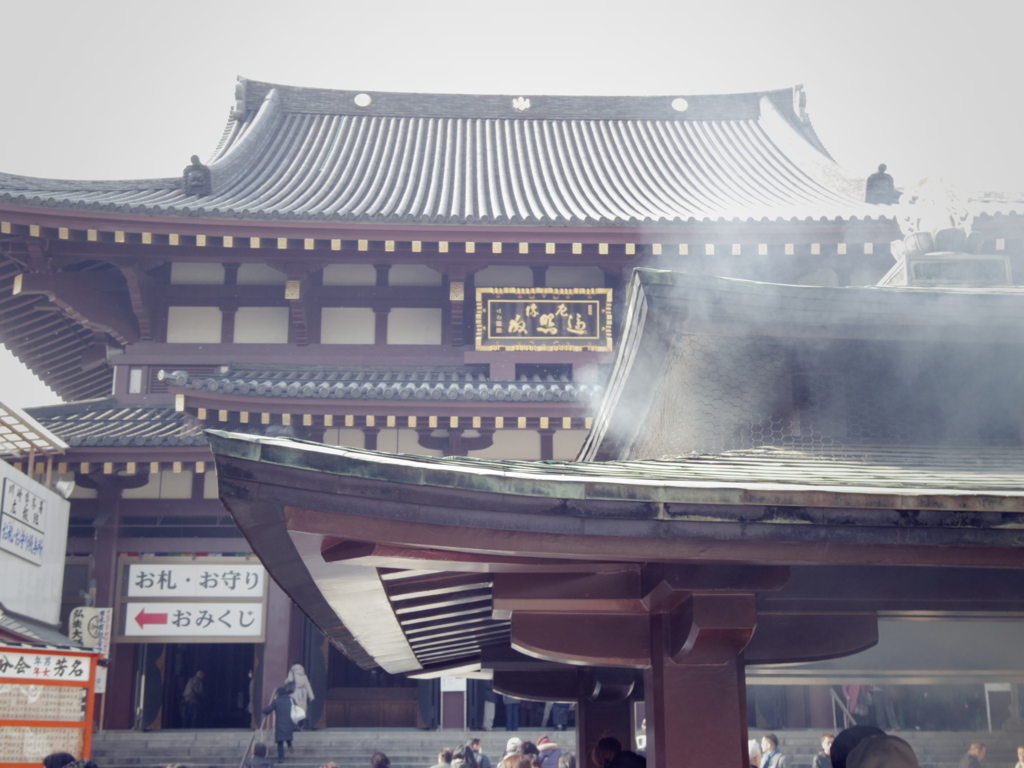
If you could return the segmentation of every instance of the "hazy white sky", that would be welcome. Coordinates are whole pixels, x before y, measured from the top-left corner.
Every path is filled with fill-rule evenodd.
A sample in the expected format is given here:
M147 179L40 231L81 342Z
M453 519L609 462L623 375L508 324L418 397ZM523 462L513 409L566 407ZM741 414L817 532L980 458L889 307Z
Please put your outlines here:
M967 190L1024 190L1024 153L1021 149L1024 79L1021 51L1024 5L1022 1L874 0L840 3L817 0L732 1L636 0L629 2L534 0L500 3L478 0L289 2L237 1L8 0L3 4L4 42L0 56L0 172L67 178L132 178L179 175L193 152L205 158L215 147L226 120L236 75L290 84L351 89L465 93L682 95L763 90L803 83L808 93L808 111L821 140L840 164L865 177L884 161L900 186L927 176L943 176ZM23 406L52 401L54 396L15 382L17 363L5 358L0 400Z

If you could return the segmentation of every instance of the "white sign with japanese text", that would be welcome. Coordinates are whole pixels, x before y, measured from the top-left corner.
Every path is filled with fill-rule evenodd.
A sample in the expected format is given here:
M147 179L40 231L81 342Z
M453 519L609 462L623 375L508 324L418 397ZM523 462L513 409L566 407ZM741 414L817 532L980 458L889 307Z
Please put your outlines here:
M4 478L2 502L0 506L0 510L3 514L19 520L28 526L40 532L45 532L47 502L39 495L33 492L27 487L28 483L19 483L11 478Z
M73 609L69 615L68 622L68 636L77 643L87 648L101 652L104 659L109 657L113 615L113 609L81 606Z
M257 637L263 635L263 603L235 603L218 601L205 603L163 602L140 602L124 603L125 618L124 636L129 637L190 637L195 638L212 637Z
M61 606L70 502L6 462L0 461L0 599L3 609L49 625L56 625L61 619Z
M0 649L0 678L11 678L23 680L59 680L85 682L89 682L91 666L89 658L49 653L29 653Z
M36 565L43 565L44 535L16 518L5 514L0 516L0 549L29 561Z
M157 563L136 563L128 567L127 597L196 598L261 598L264 590L265 570L261 565L247 564L209 564L190 562L179 564Z

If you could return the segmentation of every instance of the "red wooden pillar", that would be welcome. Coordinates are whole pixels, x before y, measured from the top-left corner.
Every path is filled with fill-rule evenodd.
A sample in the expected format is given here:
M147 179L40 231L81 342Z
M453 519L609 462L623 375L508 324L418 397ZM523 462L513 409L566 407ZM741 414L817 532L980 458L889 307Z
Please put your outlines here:
M602 737L616 737L624 749L631 749L633 739L631 717L631 701L628 696L616 697L611 701L594 698L595 688L593 678L580 669L576 719L577 747L577 763L581 768L591 766L590 752Z
M697 594L670 613L651 614L651 665L645 672L645 701L647 717L647 753L656 766L692 766L696 768L734 768L746 764L747 719L744 678L741 654L754 629L756 618L753 594Z

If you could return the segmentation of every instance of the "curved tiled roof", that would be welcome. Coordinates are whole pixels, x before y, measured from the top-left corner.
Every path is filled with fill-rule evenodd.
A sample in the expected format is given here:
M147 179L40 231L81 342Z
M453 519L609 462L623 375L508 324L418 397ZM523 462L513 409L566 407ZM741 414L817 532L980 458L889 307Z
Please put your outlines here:
M460 368L414 368L388 370L354 368L234 367L220 375L196 375L183 370L159 371L158 378L171 386L207 392L262 397L301 398L328 398L354 400L420 400L534 402L587 402L600 399L604 388L598 384L576 383L563 376L521 376L516 382L492 382L482 373Z
M109 397L90 401L26 409L35 419L62 439L71 447L110 447L201 446L206 444L203 428L185 413L176 412L173 407L146 406L128 407L118 405L115 399Z
M54 181L0 174L0 203L210 218L257 218L347 222L603 225L742 219L767 220L886 218L888 209L863 203L864 180L851 178L826 154L802 110L800 89L723 96L665 97L530 97L367 94L369 105L354 92L296 88L242 80L240 100L210 166L213 191L207 196L185 195L179 178L115 182Z

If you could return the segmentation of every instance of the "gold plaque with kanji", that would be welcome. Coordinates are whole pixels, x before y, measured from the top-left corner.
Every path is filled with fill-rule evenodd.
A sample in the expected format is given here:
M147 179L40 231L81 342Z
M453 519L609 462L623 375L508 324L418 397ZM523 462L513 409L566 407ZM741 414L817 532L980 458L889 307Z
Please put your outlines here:
M476 349L480 351L588 351L603 352L612 350L612 288L477 288Z

